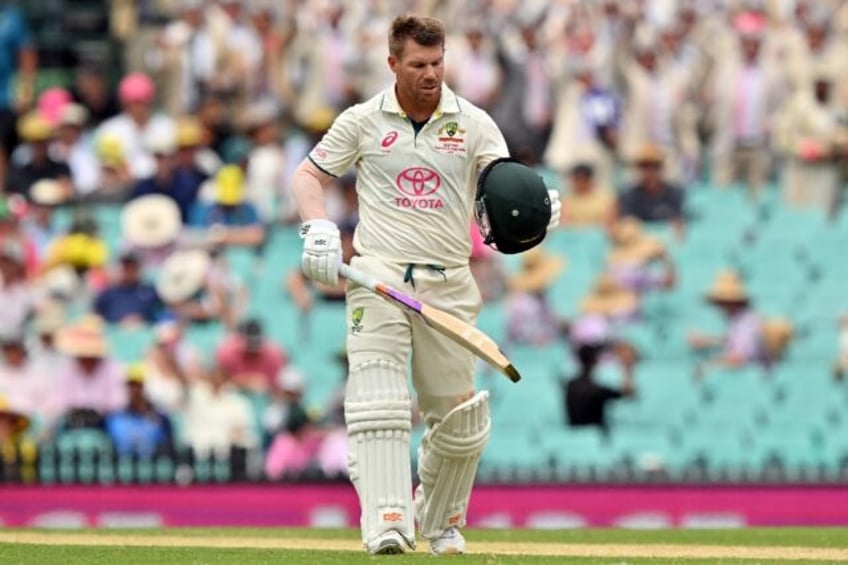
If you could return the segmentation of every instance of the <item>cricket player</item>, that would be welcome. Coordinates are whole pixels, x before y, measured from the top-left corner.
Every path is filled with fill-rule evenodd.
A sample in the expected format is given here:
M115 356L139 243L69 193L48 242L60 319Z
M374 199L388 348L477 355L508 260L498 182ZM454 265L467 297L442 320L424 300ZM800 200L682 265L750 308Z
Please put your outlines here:
M307 277L329 286L337 283L341 253L339 228L327 218L322 187L355 165L360 219L354 237L353 267L473 324L482 302L468 265L471 246L469 234L478 175L489 163L509 155L502 133L488 115L443 85L445 27L438 19L400 15L390 25L388 63L396 78L395 84L373 98L344 111L294 173L292 191L302 220L302 268ZM347 299L349 376L346 387L345 412L349 443L349 473L360 499L362 540L369 554L399 554L415 548L415 522L434 555L464 553L466 543L459 529L465 525L466 512L477 465L490 431L488 392L474 392L473 355L405 311L348 282ZM410 457L411 401L406 380L410 359L413 384L426 429L419 451L419 483L413 501ZM559 217L559 198L555 193L543 198L551 207L552 226Z

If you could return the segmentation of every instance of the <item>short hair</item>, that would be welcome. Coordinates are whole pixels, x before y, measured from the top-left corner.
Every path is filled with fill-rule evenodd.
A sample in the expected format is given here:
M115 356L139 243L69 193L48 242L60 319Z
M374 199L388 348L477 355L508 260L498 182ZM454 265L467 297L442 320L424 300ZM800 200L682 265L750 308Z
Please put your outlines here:
M389 36L389 53L398 58L402 57L406 39L411 39L417 44L428 47L437 46L444 46L446 33L443 22L435 18L412 15L402 15L397 17L392 21Z

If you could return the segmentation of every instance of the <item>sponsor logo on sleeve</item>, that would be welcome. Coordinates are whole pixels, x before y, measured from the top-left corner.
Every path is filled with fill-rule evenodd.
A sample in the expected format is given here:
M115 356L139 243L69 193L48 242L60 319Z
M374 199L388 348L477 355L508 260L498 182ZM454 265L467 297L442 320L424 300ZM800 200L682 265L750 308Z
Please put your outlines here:
M328 156L327 152L321 147L316 147L311 154L312 158L318 161L325 161Z
M442 180L440 176L435 170L425 167L410 167L400 172L396 178L396 185L400 195L395 197L395 203L397 207L411 209L440 209L444 207L444 203L437 193L442 185Z

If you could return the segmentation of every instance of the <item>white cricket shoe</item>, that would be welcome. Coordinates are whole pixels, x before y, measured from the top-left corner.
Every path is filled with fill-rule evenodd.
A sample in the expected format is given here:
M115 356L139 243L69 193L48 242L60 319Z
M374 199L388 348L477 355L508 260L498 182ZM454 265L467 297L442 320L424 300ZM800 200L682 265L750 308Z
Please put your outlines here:
M370 541L366 545L367 553L371 555L386 555L403 554L410 550L414 550L414 545L410 544L402 534L398 530L392 529L381 534Z
M443 531L439 537L430 540L430 553L435 556L444 555L459 555L465 552L466 543L464 538L458 528L454 527L449 527Z

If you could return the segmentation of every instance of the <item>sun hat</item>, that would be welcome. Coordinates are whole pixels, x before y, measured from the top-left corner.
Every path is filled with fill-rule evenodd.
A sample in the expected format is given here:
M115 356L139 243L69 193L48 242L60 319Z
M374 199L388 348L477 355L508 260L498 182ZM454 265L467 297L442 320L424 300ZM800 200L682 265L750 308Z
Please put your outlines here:
M49 121L38 111L30 111L19 119L17 126L20 137L26 142L34 143L48 140L52 135L53 131L53 127Z
M85 316L76 323L59 331L56 336L56 346L57 350L72 357L81 358L103 358L109 353L109 347L104 332L102 319L94 314L90 314Z
M170 255L163 264L156 282L156 290L162 300L169 304L181 303L189 299L203 288L211 264L211 260L207 252L199 249L191 249L176 252Z
M721 304L745 304L749 302L750 298L740 277L734 270L726 270L719 273L714 280L712 285L706 296L707 300L714 303Z
M118 88L118 93L120 101L125 104L128 103L140 102L144 103L152 101L155 95L155 86L151 78L147 74L135 72L125 76L121 81Z
M228 165L221 168L215 178L215 189L216 201L220 204L226 206L235 206L242 203L245 197L244 176L242 169L236 165Z
M65 189L61 183L54 179L43 178L37 181L29 187L29 199L35 204L46 206L56 206L66 201L68 196Z
M69 91L63 88L57 87L52 87L43 91L39 96L36 103L36 108L39 113L51 126L55 126L59 124L63 113L66 107L72 103L72 97Z
M618 316L632 313L638 308L638 298L636 294L623 287L608 273L604 273L597 280L590 293L585 296L581 303L581 312L585 314L595 314L605 316Z
M127 242L133 246L141 248L158 248L174 242L178 237L182 224L179 208L172 198L159 194L150 194L132 200L123 209L121 215L121 222L123 235Z
M625 217L616 222L610 231L610 238L613 245L608 257L609 262L613 264L632 263L645 263L662 256L665 252L665 248L661 241L645 233L642 222L635 217Z
M563 258L549 253L537 247L523 253L521 268L519 272L509 279L508 288L513 291L533 293L546 289L557 277L563 269L565 262Z

